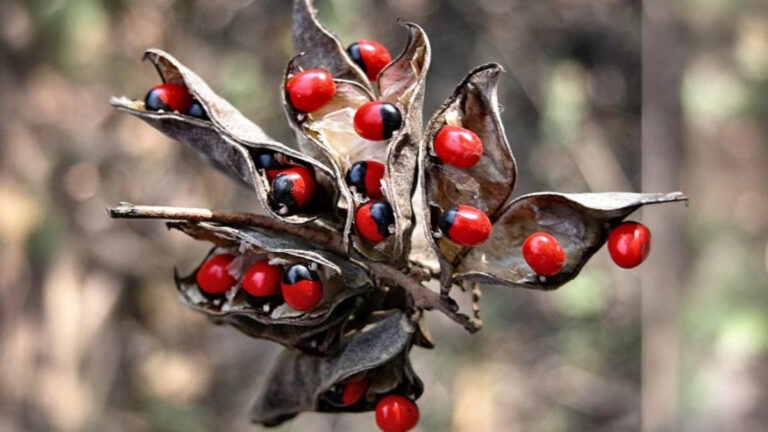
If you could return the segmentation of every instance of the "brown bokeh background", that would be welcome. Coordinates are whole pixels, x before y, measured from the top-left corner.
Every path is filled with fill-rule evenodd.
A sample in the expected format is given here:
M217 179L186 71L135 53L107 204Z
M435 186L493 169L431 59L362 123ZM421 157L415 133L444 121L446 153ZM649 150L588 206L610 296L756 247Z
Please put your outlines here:
M429 116L471 67L493 60L505 66L500 95L507 134L520 166L519 194L545 189L568 192L685 190L692 203L648 208L638 215L654 232L653 254L640 269L618 270L603 249L575 281L550 294L488 287L483 298L485 329L473 337L435 312L428 319L438 347L412 351L415 368L426 383L419 431L722 431L762 431L768 418L768 193L768 13L760 0L645 0L545 0L534 2L498 0L316 0L322 19L348 43L360 38L376 38L397 53L406 37L396 17L420 23L431 37L433 60L428 80L425 116ZM231 328L214 326L177 302L171 268L189 269L206 254L207 246L166 230L160 221L110 221L103 210L117 201L255 211L255 199L192 153L134 118L114 112L106 102L113 93L139 98L159 81L152 67L139 61L145 47L165 48L207 80L211 86L281 142L293 143L278 100L281 71L290 56L290 2L274 0L121 0L3 0L0 11L0 431L250 431L246 413L280 347L249 339ZM284 431L374 431L372 414L337 416L306 414L278 429Z

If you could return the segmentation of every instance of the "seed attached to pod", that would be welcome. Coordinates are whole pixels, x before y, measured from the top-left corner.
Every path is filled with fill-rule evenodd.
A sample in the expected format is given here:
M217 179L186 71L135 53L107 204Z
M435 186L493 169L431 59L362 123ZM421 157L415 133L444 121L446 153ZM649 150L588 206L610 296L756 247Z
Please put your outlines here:
M619 266L623 268L632 268L641 264L647 257L650 251L651 234L648 228L642 224L630 221L621 223L610 232L608 240L608 250L614 262Z
M189 106L186 111L185 114L189 116L197 118L203 120L209 120L209 118L201 103L195 99Z
M286 207L290 212L304 207L311 202L314 197L316 189L316 181L313 173L310 169L303 166L295 166L281 171L276 175L272 183L272 194L275 202Z
M323 295L323 285L317 272L311 270L307 265L301 264L294 264L285 269L282 278L281 288L283 297L288 305L294 309L300 311L310 311L314 309L322 299Z
M443 212L439 222L439 228L450 240L462 246L469 247L475 246L485 241L489 236L493 226L485 213L475 207L464 205L457 205L449 208Z
M394 215L390 204L385 201L371 201L359 207L355 214L355 222L358 233L364 238L372 242L379 242L383 241L390 236L390 226L394 224Z
M256 168L265 170L268 180L271 181L283 170L288 167L278 162L276 156L276 152L270 151L264 151L257 154L254 160Z
M250 296L258 298L272 297L280 295L280 287L282 274L282 270L280 266L270 264L268 260L264 259L257 262L250 266L245 275L242 282L242 286L245 292Z
M328 396L328 401L334 405L347 407L355 404L363 398L369 387L369 382L366 375L362 375L351 379L334 387Z
M389 139L393 136L394 132L402 126L402 117L399 109L393 103L378 101L373 101L362 105L356 111L353 122L355 130L359 136L369 140L384 140Z
M419 418L419 410L415 403L406 397L399 395L388 395L380 400L376 408L375 416L378 427L385 432L405 432L412 429L417 425Z
M186 86L174 84L166 83L154 87L148 92L145 98L145 109L151 111L164 111L185 113L192 103L192 98Z
M367 160L354 163L347 172L345 178L348 185L355 188L355 191L372 199L377 199L382 197L381 182L384 175L385 168L382 163L372 160Z
M233 255L225 254L220 254L211 257L201 266L197 273L196 278L197 284L201 291L209 296L220 296L224 294L235 285L236 281L234 277L229 273L228 267L234 259Z
M559 273L563 268L566 262L566 254L561 245L556 238L549 234L542 232L537 232L528 236L524 242L522 247L523 257L528 264L538 275L545 276L553 276Z
M286 88L291 104L296 110L307 113L316 111L324 106L333 99L336 90L333 78L328 72L320 69L310 69L296 74L290 78L286 84Z
M380 71L392 61L391 56L387 48L377 42L370 40L360 40L348 46L347 51L355 63L366 73L367 77L370 81L375 81Z
M434 150L440 160L447 164L461 168L468 168L474 166L479 160L483 153L483 145L479 137L473 131L460 127L447 125L441 128L434 140Z

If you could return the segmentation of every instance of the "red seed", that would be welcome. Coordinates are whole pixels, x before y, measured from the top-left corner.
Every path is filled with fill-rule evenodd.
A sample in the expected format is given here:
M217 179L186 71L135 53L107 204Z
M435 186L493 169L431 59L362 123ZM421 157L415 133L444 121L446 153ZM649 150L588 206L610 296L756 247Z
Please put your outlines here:
M610 232L608 240L608 246L609 252L614 262L619 266L623 268L632 268L637 266L643 262L647 257L650 251L651 234L647 227L642 224L635 222L624 222L616 227Z
M369 140L385 140L391 138L396 130L402 126L402 117L399 109L393 103L378 101L374 101L361 105L356 111L353 122L355 130L359 136Z
M483 153L483 145L479 137L473 131L460 127L447 125L441 128L434 140L434 150L440 160L447 164L461 168L468 168L474 166L479 160Z
M185 86L176 84L165 83L154 87L148 92L145 98L145 109L152 111L157 111L161 110L168 111L175 111L181 113L185 113L193 102L192 97Z
M269 264L269 261L265 259L257 262L248 269L243 279L242 284L244 290L249 294L256 297L268 297L280 295L280 289L282 270L280 266Z
M277 203L282 204L292 210L303 208L313 200L316 190L316 180L313 171L303 166L294 166L277 172L272 183L272 194L274 199Z
M559 273L564 267L566 260L566 254L562 247L556 238L544 232L536 232L527 237L522 247L523 257L528 264L538 275L545 276L553 276Z
M391 56L387 48L377 42L370 40L359 40L348 47L347 51L355 62L361 67L370 81L375 81L380 71L392 61Z
M281 285L282 295L288 305L294 309L300 311L311 311L319 304L323 297L323 286L318 274L310 269L305 264L293 264L287 268L283 274Z
M363 398L368 389L369 385L368 378L364 375L355 380L350 380L345 383L341 398L342 404L345 406L349 406L353 405Z
M328 72L320 69L312 69L298 73L290 78L286 84L286 88L291 104L296 110L304 112L313 112L323 107L333 99L336 90L333 78Z
M385 432L405 432L413 428L417 425L419 418L419 410L415 403L403 396L397 395L389 395L381 399L377 405L375 416L378 427Z
M210 257L200 268L197 273L196 278L199 289L207 294L218 295L224 294L235 285L236 281L234 277L229 273L228 267L234 259L233 255L225 254L221 254Z
M444 234L452 241L462 246L469 247L475 246L484 242L489 237L492 230L492 226L491 222L485 213L475 207L464 205L453 206L444 211L439 222L439 227Z
M379 242L383 241L390 235L389 228L394 222L394 216L391 206L386 201L371 201L358 208L355 214L355 223L357 231L363 238L372 242Z

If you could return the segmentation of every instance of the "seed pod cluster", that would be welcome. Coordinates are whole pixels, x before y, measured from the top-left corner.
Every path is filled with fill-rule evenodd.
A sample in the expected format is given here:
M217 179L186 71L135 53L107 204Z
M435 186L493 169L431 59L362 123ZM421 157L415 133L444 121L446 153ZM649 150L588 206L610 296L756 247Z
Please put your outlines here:
M607 242L611 258L622 268L637 267L650 251L650 230L641 224L623 220L642 205L686 200L682 194L589 193L581 194L543 193L512 197L518 171L501 120L496 88L503 68L493 62L470 71L422 130L422 102L431 53L426 33L416 24L404 23L409 41L394 60L385 46L364 38L345 45L318 21L311 0L293 0L294 57L287 64L280 90L283 108L296 137L299 150L274 141L208 87L203 80L167 53L150 48L144 57L157 67L162 83L151 88L143 99L113 98L111 103L206 156L215 166L251 187L267 215L122 204L111 211L114 217L150 217L170 219L169 226L214 246L193 272L175 278L183 303L218 323L231 325L251 337L272 340L287 348L271 370L250 415L253 421L272 427L305 411L334 412L375 411L375 422L382 431L409 431L419 420L417 401L424 389L409 360L412 346L434 347L422 315L428 310L440 311L472 333L480 329L480 283L545 290L555 289L575 277L591 256ZM451 296L451 287L472 283L473 316L463 313ZM440 294L422 284L434 277L440 280Z

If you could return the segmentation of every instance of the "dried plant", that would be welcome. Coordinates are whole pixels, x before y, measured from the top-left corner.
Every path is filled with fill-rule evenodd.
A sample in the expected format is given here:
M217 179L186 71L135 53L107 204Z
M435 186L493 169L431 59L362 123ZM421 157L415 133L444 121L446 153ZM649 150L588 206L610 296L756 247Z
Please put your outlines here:
M481 329L479 283L552 291L576 276L589 258L605 243L611 230L642 205L686 200L682 194L595 193L573 194L541 193L512 197L518 171L501 122L496 90L502 68L497 64L486 64L471 71L423 128L422 103L431 54L428 38L418 24L404 23L409 38L403 51L370 82L336 37L317 20L311 0L294 0L293 16L294 58L289 61L283 81L283 106L298 143L298 150L275 141L215 92L198 76L166 52L151 48L145 55L166 83L184 86L205 112L195 116L169 110L148 110L144 102L114 97L111 103L206 156L215 166L251 187L267 215L198 209L131 205L124 202L109 211L114 218L167 218L168 226L214 246L209 255L227 254L236 257L226 268L234 280L241 281L249 266L264 259L275 265L304 264L319 276L323 298L310 310L295 310L279 296L253 300L237 281L224 295L209 295L198 287L197 269L191 275L175 277L183 303L218 323L229 324L251 337L273 340L287 348L277 361L251 413L252 421L274 426L304 411L352 412L373 410L385 394L400 394L414 400L420 396L424 386L411 367L408 355L413 344L427 348L434 346L423 321L423 310L438 310L471 332ZM383 200L390 204L394 218L385 241L372 242L360 236L355 226L355 212L370 200L344 181L351 164L361 160L379 160L385 167L382 183ZM310 205L289 209L275 198L270 170L258 159L271 154L282 167L309 167L318 186ZM294 109L284 88L288 80L300 71L320 68L333 75L336 90L331 102L309 114ZM472 248L458 245L439 231L439 220L448 208L457 204L473 206L486 214L493 227L488 239ZM465 127L480 138L485 152L471 168L455 168L437 158L431 146L437 133L446 125ZM358 107L375 100L393 103L402 114L402 125L389 141L372 141L359 137L352 124ZM521 246L530 234L543 231L555 237L565 252L565 265L553 276L538 275L525 260ZM473 315L461 312L450 294L453 286L472 290ZM367 383L359 399L349 403L340 398L349 383L362 379ZM434 277L440 284L439 294L423 285Z

